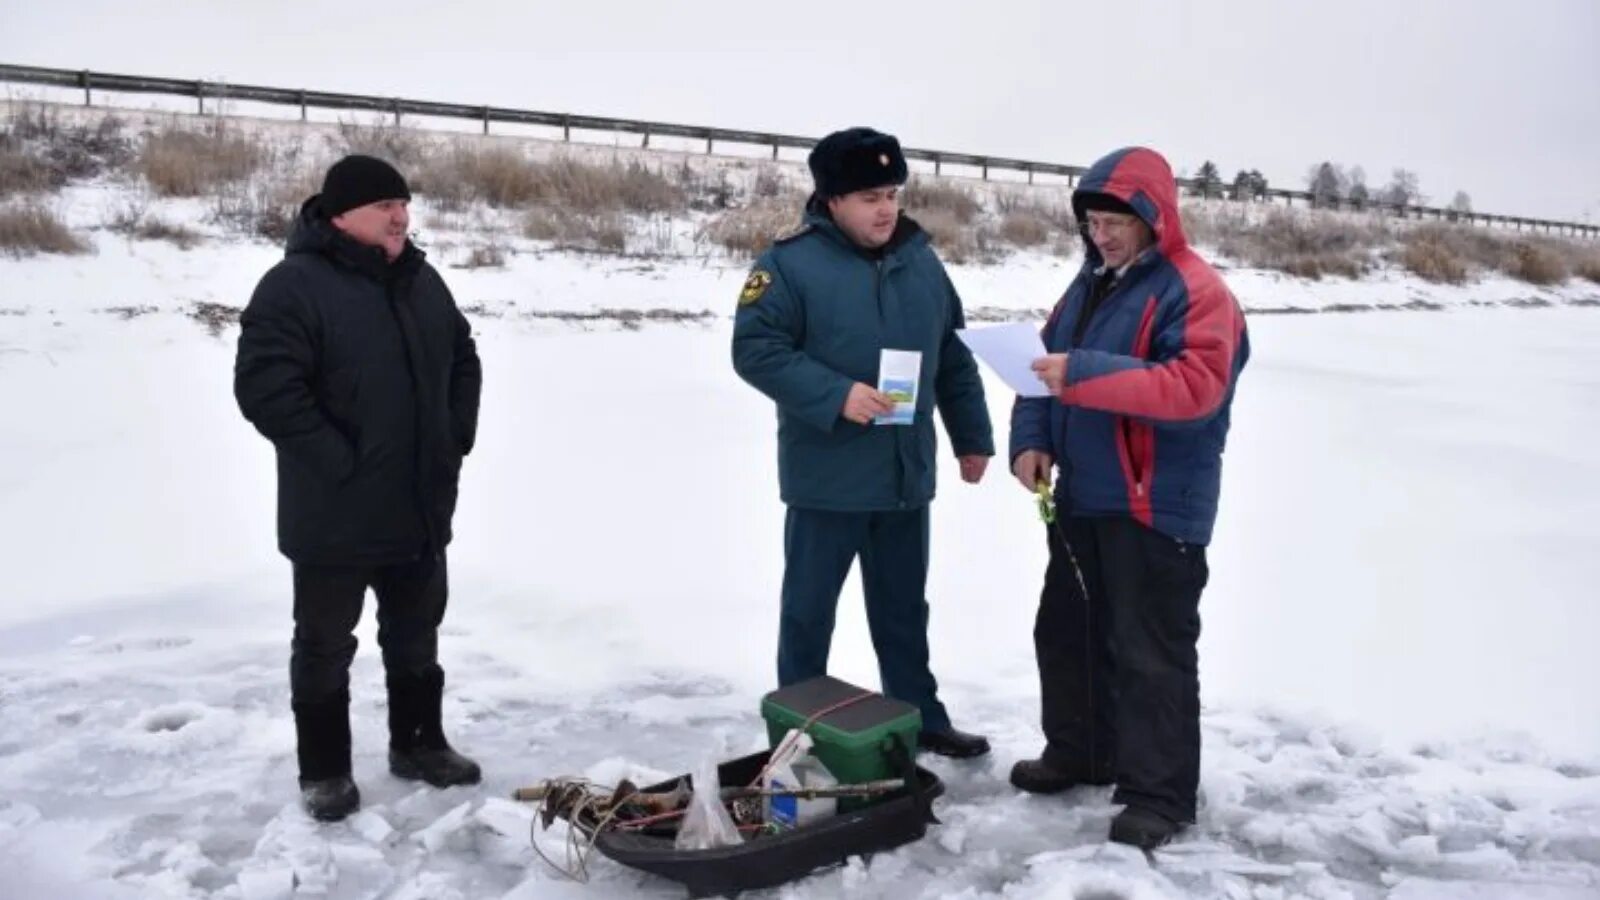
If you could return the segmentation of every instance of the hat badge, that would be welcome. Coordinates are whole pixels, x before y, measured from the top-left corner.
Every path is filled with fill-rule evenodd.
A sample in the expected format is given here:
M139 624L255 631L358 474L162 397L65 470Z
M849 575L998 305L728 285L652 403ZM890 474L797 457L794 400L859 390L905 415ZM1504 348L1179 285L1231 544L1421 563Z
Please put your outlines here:
M890 159L887 153L881 153L878 158L881 165L886 167L890 165Z

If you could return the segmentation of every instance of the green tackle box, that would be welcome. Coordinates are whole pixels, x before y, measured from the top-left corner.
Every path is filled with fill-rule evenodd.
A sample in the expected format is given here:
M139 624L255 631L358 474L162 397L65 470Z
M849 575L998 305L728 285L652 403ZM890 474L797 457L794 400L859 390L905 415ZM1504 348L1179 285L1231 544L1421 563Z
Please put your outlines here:
M868 696L818 718L806 730L813 740L813 753L841 785L900 777L902 773L890 757L897 735L910 758L914 760L921 723L920 711L911 705L824 675L771 692L762 699L761 710L772 747L776 747L790 729L800 728L820 712L864 694Z

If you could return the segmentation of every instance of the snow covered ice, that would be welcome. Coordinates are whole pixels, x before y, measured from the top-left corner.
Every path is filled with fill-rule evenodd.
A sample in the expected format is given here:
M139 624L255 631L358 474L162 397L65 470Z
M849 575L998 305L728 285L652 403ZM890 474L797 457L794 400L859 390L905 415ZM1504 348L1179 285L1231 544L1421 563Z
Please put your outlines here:
M772 686L781 532L770 406L730 371L728 321L745 270L737 262L600 260L527 252L501 272L444 271L478 331L487 376L479 447L466 464L452 558L453 594L441 641L451 738L485 765L484 785L435 792L388 776L381 672L369 613L351 679L360 815L320 827L298 810L287 684L289 565L274 552L271 450L238 415L231 396L232 328L214 336L186 314L197 301L241 305L275 248L217 240L189 252L100 233L95 257L0 262L0 548L0 895L11 897L425 898L674 897L680 889L596 857L586 886L547 870L528 846L532 810L504 799L519 785L561 774L652 779L760 746L759 697ZM1594 286L1540 289L1491 281L1447 290L1387 275L1370 282L1306 282L1237 269L1226 273L1247 308L1428 296L1446 311L1251 317L1255 356L1241 384L1203 618L1203 798L1199 824L1151 858L1103 842L1114 808L1102 788L1049 797L1021 796L1005 782L1010 764L1040 749L1030 628L1046 551L1029 497L995 469L977 489L960 484L947 460L934 513L931 637L935 669L958 725L990 734L996 752L977 763L929 762L949 786L927 840L769 892L774 897L1127 898L1574 898L1600 895L1600 656L1594 654L1600 578L1600 311L1572 304ZM1029 311L1049 307L1069 277L1070 262L1025 255L999 267L952 269L968 306ZM704 322L627 329L529 319L527 311L602 308L714 311ZM833 674L877 684L857 584L842 598ZM112 188L69 189L66 212L89 220ZM1526 295L1546 298L1552 309L1462 308ZM1011 397L991 379L991 409L1002 430ZM538 836L547 855L561 858L561 827Z

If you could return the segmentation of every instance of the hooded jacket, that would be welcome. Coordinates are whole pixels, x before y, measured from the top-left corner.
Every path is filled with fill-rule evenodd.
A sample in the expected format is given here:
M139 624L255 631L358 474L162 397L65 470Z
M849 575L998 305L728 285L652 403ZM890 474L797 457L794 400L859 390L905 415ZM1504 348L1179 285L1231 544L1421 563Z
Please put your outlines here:
M1010 457L1032 449L1051 453L1060 471L1055 488L1058 507L1075 516L1128 516L1177 540L1198 545L1209 544L1218 508L1222 461L1236 382L1250 354L1244 315L1219 275L1189 246L1179 217L1176 186L1168 163L1152 149L1128 148L1109 154L1086 173L1073 196L1079 218L1090 194L1108 194L1128 204L1152 231L1156 242L1136 259L1091 310L1088 301L1105 262L1087 235L1085 264L1053 310L1042 334L1048 352L1069 354L1065 387L1057 398L1018 398L1012 411Z

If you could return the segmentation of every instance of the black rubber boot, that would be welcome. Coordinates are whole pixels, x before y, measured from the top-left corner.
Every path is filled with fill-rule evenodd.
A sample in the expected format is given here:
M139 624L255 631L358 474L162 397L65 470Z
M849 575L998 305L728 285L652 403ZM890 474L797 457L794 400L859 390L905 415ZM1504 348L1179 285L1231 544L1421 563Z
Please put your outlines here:
M359 793L351 777L351 739L348 714L348 694L342 693L329 699L313 702L294 702L293 707L297 736L297 755L302 803L308 814L320 821L337 821L359 809Z
M446 747L438 749L415 749L408 751L390 750L389 759L391 773L396 777L408 780L419 780L440 788L478 783L481 779L481 770L477 763L450 748Z
M342 820L360 808L359 790L349 775L341 775L326 779L311 781L300 779L301 801L306 812L318 821L331 822Z
M1010 774L1010 783L1021 790L1032 793L1043 794L1059 793L1075 787L1087 785L1104 786L1113 783L1109 778L1087 777L1082 773L1057 768L1043 759L1020 760L1013 767Z
M921 731L918 735L918 746L919 750L953 758L972 758L981 756L990 752L990 744L984 736L963 732L951 727L946 729L935 731Z
M1182 824L1154 811L1134 806L1128 806L1115 817L1111 825L1109 837L1111 841L1136 847L1148 851L1153 850L1169 842L1183 828Z
M388 675L389 717L391 739L389 757L390 771L394 776L408 780L420 780L436 787L476 784L481 780L481 771L477 763L452 749L441 731L443 671L436 666L420 674L405 673Z

